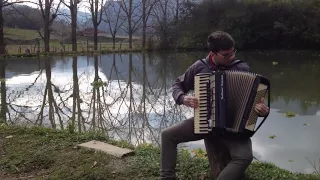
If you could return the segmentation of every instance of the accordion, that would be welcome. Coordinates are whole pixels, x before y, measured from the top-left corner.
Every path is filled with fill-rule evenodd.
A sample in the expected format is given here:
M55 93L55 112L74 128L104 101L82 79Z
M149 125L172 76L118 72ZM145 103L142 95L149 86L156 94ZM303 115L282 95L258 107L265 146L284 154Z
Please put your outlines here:
M227 133L241 136L250 137L257 131L264 122L267 117L266 115L257 128L256 127L259 115L255 110L255 105L260 102L261 98L268 96L268 105L270 108L270 83L268 79L258 74L250 72L231 70L224 71L214 71L211 73L200 73L195 76L194 80L194 92L195 96L198 100L198 107L194 109L194 134L218 134L222 135Z

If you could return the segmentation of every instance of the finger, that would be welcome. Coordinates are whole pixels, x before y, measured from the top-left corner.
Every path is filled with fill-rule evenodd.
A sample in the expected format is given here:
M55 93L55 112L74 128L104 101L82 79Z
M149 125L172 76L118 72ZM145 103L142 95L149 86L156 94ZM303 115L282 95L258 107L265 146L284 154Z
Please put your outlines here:
M264 104L262 104L261 107L261 109L268 111L267 110L270 108Z
M261 108L258 106L257 105L255 109L257 113L260 113L261 112Z
M198 107L198 104L196 103L194 103L193 107L196 108Z
M262 109L262 105L260 104L256 104L256 106L255 107L260 110Z
M261 101L261 103L265 104L264 103L264 98L262 96Z
M195 104L199 103L198 102L198 100L194 98L193 98L189 100L191 101L190 102L194 103Z
M194 105L198 105L198 101L194 101L193 103Z
M192 98L191 97L190 102L195 103L197 103L198 102L196 98Z

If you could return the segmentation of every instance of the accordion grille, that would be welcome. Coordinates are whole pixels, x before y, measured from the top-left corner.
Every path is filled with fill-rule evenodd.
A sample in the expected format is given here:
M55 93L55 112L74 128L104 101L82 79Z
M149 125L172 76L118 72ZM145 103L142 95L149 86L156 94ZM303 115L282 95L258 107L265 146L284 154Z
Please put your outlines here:
M239 129L242 119L244 113L246 108L247 103L249 99L251 91L255 81L256 75L253 73L244 72L238 71L226 71L227 83L227 95L228 93L227 102L228 106L227 107L227 126L237 131Z
M248 120L246 124L246 129L253 131L255 127L256 122L258 117L258 113L254 110L256 104L260 102L261 98L265 96L267 92L267 86L263 84L259 84L256 94L254 102L252 107L251 108L250 114L248 118Z

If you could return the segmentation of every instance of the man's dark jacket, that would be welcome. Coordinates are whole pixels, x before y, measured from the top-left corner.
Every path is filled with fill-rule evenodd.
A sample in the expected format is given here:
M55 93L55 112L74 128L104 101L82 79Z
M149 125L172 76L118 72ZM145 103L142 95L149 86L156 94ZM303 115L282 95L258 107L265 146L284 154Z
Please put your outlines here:
M183 98L190 90L194 90L194 78L196 74L201 73L209 73L213 70L217 70L212 66L210 65L208 57L207 59L203 59L204 63L200 60L198 60L187 69L184 74L178 77L173 84L172 89L172 94L176 104L180 105L183 104ZM218 67L218 69L223 68L230 70L249 71L250 71L250 67L247 63L243 61L239 61L239 62L233 65L225 67ZM211 67L212 69L208 68Z

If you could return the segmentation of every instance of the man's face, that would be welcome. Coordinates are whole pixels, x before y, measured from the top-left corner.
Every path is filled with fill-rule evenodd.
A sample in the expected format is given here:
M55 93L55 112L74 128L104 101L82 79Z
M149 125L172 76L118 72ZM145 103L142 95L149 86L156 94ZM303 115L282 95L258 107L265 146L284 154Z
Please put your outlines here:
M213 53L213 57L214 57L216 63L220 65L227 65L232 62L235 57L236 50L233 48L229 50L223 50L216 53Z

